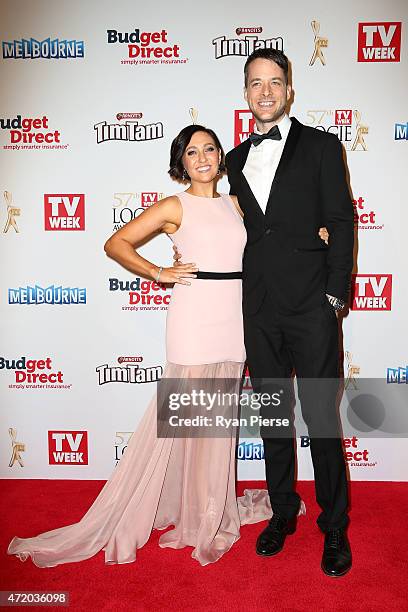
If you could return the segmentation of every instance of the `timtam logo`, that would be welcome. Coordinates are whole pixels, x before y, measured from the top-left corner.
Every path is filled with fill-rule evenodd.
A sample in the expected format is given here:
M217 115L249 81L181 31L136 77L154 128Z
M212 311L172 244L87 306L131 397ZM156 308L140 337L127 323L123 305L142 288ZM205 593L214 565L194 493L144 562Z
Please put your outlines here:
M47 231L77 231L85 230L85 194L44 194L44 201L45 229Z
M358 62L400 62L401 37L401 22L367 22L358 24Z
M138 120L126 120L124 124L114 123L108 123L105 121L101 121L94 125L94 129L96 132L96 139L98 144L108 141L131 141L135 142L155 140L163 137L164 123L160 122L149 124L140 124ZM123 115L120 112L119 116Z
M88 444L87 431L69 431L53 430L48 432L49 465L88 465Z
M135 384L139 384L157 382L160 380L163 373L163 367L159 365L142 367L136 362L127 362L125 366L108 366L108 364L104 364L97 367L96 371L98 374L98 384L102 385L115 382Z
M368 275L358 274L352 274L351 299L351 310L361 310L390 311L392 298L392 274L372 274Z
M253 132L255 124L255 120L251 111L247 109L245 110L234 110L234 147L240 144L248 138L249 134Z
M284 39L280 36L262 39L257 36L256 32L262 31L262 28L251 28L255 32L246 34L243 38L226 38L226 36L220 36L212 40L212 44L214 45L215 59L219 59L231 56L240 56L244 57L248 56L257 49L274 49L284 51ZM235 31L238 36L244 33L245 28L239 28Z

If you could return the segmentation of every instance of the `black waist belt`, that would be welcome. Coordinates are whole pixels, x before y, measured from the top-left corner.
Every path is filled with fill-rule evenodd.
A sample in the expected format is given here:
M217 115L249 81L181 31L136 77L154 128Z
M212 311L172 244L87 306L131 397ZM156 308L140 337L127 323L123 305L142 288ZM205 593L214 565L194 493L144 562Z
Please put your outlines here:
M195 273L197 278L198 279L212 279L216 280L233 279L242 279L242 272L211 272L199 271Z

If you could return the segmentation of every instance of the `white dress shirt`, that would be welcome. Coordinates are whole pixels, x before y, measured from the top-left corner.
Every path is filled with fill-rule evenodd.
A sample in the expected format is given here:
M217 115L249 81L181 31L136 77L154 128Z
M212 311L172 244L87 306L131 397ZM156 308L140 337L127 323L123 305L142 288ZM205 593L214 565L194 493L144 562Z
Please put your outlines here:
M248 155L243 171L246 179L263 212L265 213L271 187L282 153L291 124L291 120L286 113L283 118L276 124L279 128L282 138L281 140L264 139L256 148L252 143ZM255 126L254 133L261 134Z

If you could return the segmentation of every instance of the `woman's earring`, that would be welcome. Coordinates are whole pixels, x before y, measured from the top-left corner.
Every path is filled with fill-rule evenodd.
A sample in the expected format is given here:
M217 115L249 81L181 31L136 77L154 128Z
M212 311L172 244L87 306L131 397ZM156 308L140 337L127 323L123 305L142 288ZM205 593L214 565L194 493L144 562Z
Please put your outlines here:
M185 168L184 167L182 178L183 176L183 180L187 181L189 178L189 176Z
M217 175L220 175L221 173L220 168L218 165Z

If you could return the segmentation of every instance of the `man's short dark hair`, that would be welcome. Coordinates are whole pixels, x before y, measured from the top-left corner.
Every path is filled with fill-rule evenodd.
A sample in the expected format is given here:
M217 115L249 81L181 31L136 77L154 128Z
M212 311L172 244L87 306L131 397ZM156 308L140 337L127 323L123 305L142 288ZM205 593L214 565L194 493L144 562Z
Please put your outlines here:
M244 71L245 87L249 86L248 85L248 68L251 62L255 60L260 58L269 60L274 62L283 70L285 77L285 81L287 85L288 81L289 62L287 57L282 51L270 48L258 49L248 56L244 66Z
M226 171L225 160L225 153L217 136L213 130L197 124L185 126L175 138L172 143L170 153L170 168L168 171L169 175L174 179L178 181L186 180L184 173L184 166L182 162L182 158L186 149L189 144L192 137L196 132L205 132L210 135L219 151L221 151L221 159L219 167L220 173L221 173Z

